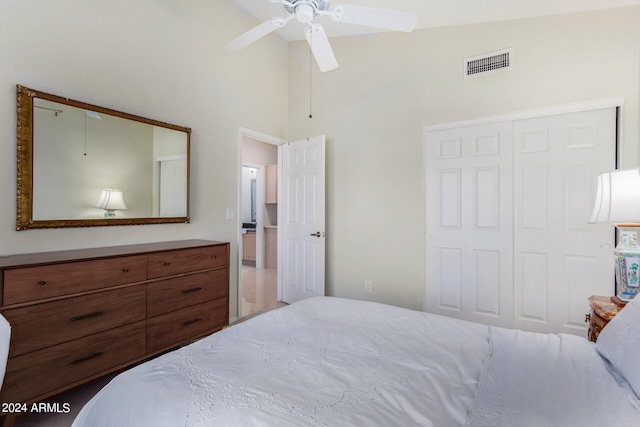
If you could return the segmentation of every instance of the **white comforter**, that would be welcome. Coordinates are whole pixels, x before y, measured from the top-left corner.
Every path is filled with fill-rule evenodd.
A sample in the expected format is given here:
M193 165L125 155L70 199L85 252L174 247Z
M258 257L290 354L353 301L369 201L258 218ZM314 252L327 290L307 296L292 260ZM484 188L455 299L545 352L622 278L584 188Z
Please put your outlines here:
M504 330L380 304L334 298L313 298L257 317L217 333L203 340L134 368L118 376L85 406L74 422L74 427L127 426L428 426L511 426L574 425L551 422L564 411L583 411L575 425L596 425L601 420L610 425L611 416L640 426L640 412L633 394L622 384L618 384L589 342L576 337L530 340L528 336L543 337L548 336ZM567 359L563 353L568 346L571 354ZM582 353L589 355L583 368ZM509 348L518 348L514 359ZM561 421L574 419L565 414ZM565 376L566 369L575 373ZM575 398L576 404L567 406Z

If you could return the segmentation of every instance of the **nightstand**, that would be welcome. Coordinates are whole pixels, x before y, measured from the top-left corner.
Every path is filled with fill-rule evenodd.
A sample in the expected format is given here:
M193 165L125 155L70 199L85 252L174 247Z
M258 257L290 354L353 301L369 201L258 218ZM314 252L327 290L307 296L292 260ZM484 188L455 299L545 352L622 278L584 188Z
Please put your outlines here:
M607 324L627 303L615 296L611 297L607 296L592 296L588 298L590 305L590 313L586 315L585 321L588 323L588 339L594 343L597 339L598 335Z

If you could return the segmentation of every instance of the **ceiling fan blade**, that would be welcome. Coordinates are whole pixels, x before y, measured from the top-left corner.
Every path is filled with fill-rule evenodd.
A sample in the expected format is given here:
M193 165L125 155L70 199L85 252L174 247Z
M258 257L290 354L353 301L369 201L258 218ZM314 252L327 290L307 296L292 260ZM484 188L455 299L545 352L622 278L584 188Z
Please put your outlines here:
M276 30L283 27L290 18L274 18L264 22L238 37L224 46L224 49L230 52L234 53L239 51Z
M305 31L305 36L308 42L314 57L321 71L324 72L332 70L338 67L337 61L335 57L327 36L322 26L318 24L314 24L307 27Z
M331 8L331 15L333 19L339 22L368 26L398 31L409 32L413 31L418 21L419 15L409 12L360 6L350 5L337 5Z

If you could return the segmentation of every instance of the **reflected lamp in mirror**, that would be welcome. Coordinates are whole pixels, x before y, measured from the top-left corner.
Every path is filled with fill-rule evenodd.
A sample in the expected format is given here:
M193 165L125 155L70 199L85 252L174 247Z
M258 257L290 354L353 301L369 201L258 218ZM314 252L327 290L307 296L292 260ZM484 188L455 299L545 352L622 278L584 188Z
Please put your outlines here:
M640 169L630 169L626 170L618 170L600 174L597 180L597 190L593 213L590 219L590 223L613 223L618 231L618 243L614 251L616 282L616 295L625 302L634 298L640 291L639 275L640 271L640 246L638 242L638 232L640 228Z
M117 189L103 189L100 197L95 206L96 208L103 209L106 211L104 215L105 218L115 218L115 210L127 210L122 191Z

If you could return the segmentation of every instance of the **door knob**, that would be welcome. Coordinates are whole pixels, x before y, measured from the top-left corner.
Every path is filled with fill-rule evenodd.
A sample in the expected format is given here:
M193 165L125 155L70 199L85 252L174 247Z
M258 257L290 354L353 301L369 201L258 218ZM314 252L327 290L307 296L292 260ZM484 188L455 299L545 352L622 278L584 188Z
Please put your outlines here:
M310 234L310 236L321 237L321 234L318 230L318 232Z

